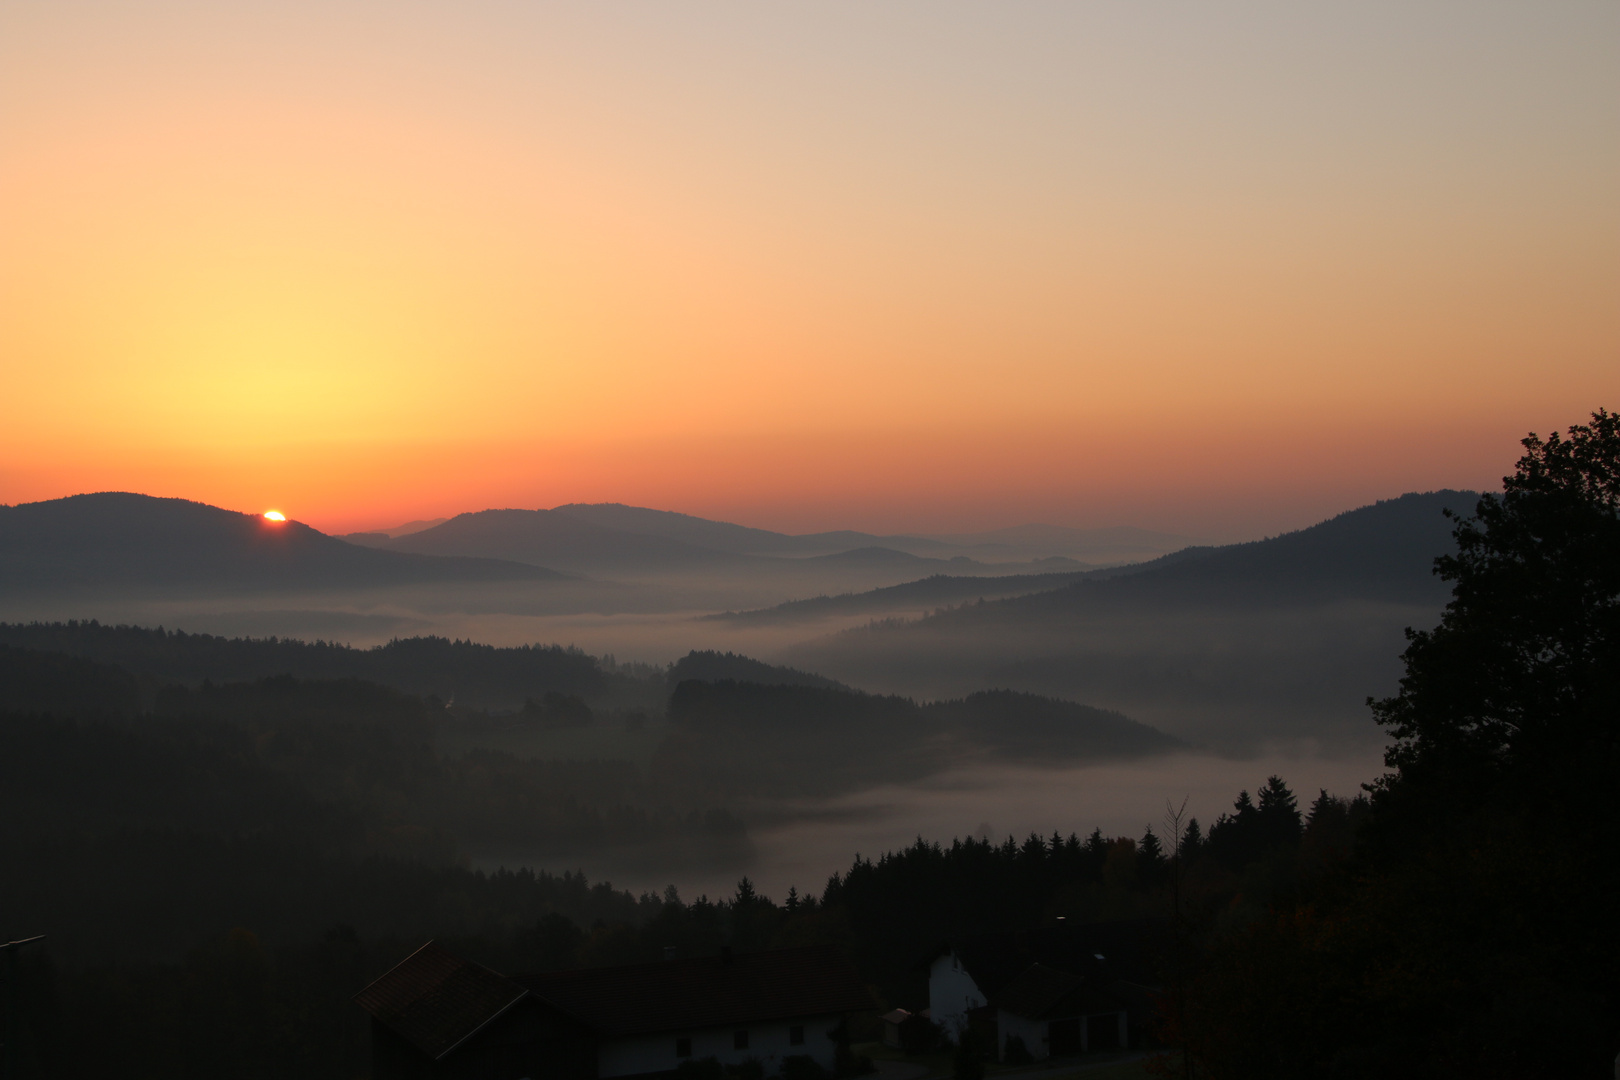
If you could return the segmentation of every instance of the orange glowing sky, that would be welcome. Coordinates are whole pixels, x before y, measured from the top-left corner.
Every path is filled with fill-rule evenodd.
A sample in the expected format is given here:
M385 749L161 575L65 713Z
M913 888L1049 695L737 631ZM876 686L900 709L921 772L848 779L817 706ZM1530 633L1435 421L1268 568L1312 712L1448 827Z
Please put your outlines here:
M1081 525L1135 523L1228 538L1275 530L1402 490L1492 484L1511 466L1520 434L1571 424L1620 394L1620 5L1591 3L1125 5L1098 3L535 4L531 3L52 3L0 7L0 503L117 488L267 509L337 532L492 506L623 500L781 528L968 529L1035 520Z

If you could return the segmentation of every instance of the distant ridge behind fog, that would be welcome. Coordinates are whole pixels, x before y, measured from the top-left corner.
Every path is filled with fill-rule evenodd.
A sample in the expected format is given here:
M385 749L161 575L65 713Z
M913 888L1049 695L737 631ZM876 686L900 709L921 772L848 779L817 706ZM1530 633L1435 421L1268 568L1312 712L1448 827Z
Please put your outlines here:
M272 523L256 514L241 513L187 500L118 492L104 492L0 508L0 585L15 593L82 588L153 588L183 592L197 588L254 591L270 589L359 588L427 583L548 580L562 576L540 567L477 558L438 558L357 547L295 521Z

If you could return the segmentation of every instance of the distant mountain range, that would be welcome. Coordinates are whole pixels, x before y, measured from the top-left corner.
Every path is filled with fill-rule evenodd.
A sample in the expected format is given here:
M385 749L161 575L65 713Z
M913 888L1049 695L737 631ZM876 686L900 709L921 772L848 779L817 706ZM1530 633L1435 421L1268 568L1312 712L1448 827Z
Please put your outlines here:
M749 566L752 560L829 558L844 564L903 566L908 562L921 574L945 564L959 572L1021 561L1045 561L1051 569L1082 568L1083 561L1114 562L1151 557L1186 546L1193 541L1175 535L1130 528L1080 530L1048 525L1026 525L990 532L944 537L872 534L849 530L791 535L673 512L615 504L568 504L548 510L490 510L463 514L443 522L412 522L392 529L350 534L342 538L366 546L423 553L503 558L577 572L610 573L631 566L652 570L692 567ZM1068 560L1069 567L1051 561Z
M509 560L574 572L607 573L629 569L652 572L733 566L747 557L657 535L628 531L601 525L581 517L552 510L496 509L460 514L436 526L381 542L359 535L350 539L391 551L440 556L471 556Z
M916 610L981 599L1007 602L971 618L1006 618L1037 611L1058 612L1073 604L1252 606L1256 604L1309 603L1356 597L1398 602L1431 603L1442 601L1448 590L1432 573L1433 558L1451 547L1451 525L1442 512L1470 513L1478 496L1471 492L1444 491L1420 495L1411 494L1347 512L1310 528L1265 540L1218 547L1189 547L1149 561L1116 567L1075 569L1041 574L1017 574L987 577L940 575L868 591L790 601L761 610L715 614L708 618L740 624L782 623L828 617Z
M1002 546L1133 547L1138 551L1181 539L1133 529L1079 530L1033 525L944 539L841 531L795 536L668 512L613 504L569 505L550 510L492 509L338 539L296 522L275 522L194 502L124 493L102 493L0 508L0 585L13 592L132 587L180 592L200 590L351 589L434 583L547 581L578 575L616 579L716 573L815 589L881 584L886 588L795 602L730 618L735 621L781 621L804 617L936 607L981 598L1002 603L974 618L1030 618L1074 605L1251 605L1345 597L1430 603L1445 595L1428 570L1433 557L1449 543L1449 526L1439 509L1470 510L1474 494L1441 491L1383 502L1282 537L1223 547L1187 547L1145 562L1100 568L1065 556L986 563L960 553Z
M428 527L348 534L343 540L378 549L423 554L501 559L596 576L625 577L686 571L770 572L790 564L796 571L817 574L848 570L919 574L994 572L997 567L1014 568L1005 551L972 550L999 558L997 563L981 562L964 553L967 549L938 540L911 536L876 536L850 530L794 536L663 511L612 504L573 504L552 509L502 509L465 513ZM1058 554L1040 560L1041 567L1082 569L1086 565Z
M1071 584L1085 577L1090 571L1077 570L1056 573L992 576L957 576L938 574L923 579L866 591L789 601L769 608L709 615L705 619L741 625L756 625L788 623L833 617L880 613L909 612L980 599L989 599L1047 591Z
M562 577L553 571L519 563L476 558L441 558L355 546L294 521L279 522L185 500L126 493L99 493L0 508L0 586L15 594L80 589L153 588L177 592L224 589L244 591L315 588L357 588L452 582L537 581Z
M793 536L669 512L613 504L569 505L552 510L494 509L408 523L386 530L332 537L296 521L277 522L192 501L117 492L105 492L0 508L0 586L15 596L102 589L159 591L167 596L295 590L347 590L422 584L547 581L576 576L631 580L695 574L780 582L790 596L787 574L803 589L884 584L912 576L1010 573L1024 567L1074 571L1086 565L1057 554L1028 562L980 563L944 541L912 536L883 537L848 531Z
M1452 514L1471 515L1480 495L1474 492L1446 490L1403 496L1345 512L1313 526L1260 541L1214 547L1190 547L1152 561L1088 574L1062 591L1003 602L1033 610L1046 606L1096 602L1234 606L1317 603L1353 599L1419 604L1442 603L1450 590L1433 572L1436 557L1454 550Z
M1060 586L954 607L921 618L881 622L803 643L778 654L786 662L865 689L923 697L945 697L988 686L1006 687L1109 707L1183 735L1248 749L1272 739L1376 740L1363 702L1394 689L1405 626L1430 626L1449 595L1449 586L1432 573L1436 557L1453 550L1451 512L1467 517L1479 500L1475 492L1441 491L1408 495L1350 511L1306 529L1253 543L1186 549L1146 563L1079 574ZM923 582L851 596L807 601L745 616L753 620L816 611L897 610L897 595L911 603L944 596L960 582Z

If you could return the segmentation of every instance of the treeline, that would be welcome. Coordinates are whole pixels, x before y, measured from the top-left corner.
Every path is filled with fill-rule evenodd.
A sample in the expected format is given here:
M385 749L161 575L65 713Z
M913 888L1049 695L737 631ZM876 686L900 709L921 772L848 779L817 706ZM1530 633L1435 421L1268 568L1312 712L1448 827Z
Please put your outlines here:
M939 943L1073 920L1126 920L1151 953L1168 941L1174 854L1151 828L1139 839L1092 834L917 844L874 860L859 859L816 891L766 898L744 877L731 897L683 899L672 885L662 896L634 896L571 874L484 873L381 858L346 863L262 841L141 832L59 848L27 871L59 878L71 897L114 882L121 899L114 913L72 905L41 921L56 937L23 964L27 1061L37 1075L220 1076L353 1076L366 1067L367 1031L350 999L355 991L432 936L462 954L505 972L657 961L671 948L686 956L815 944L836 944L858 963L881 1006L925 1007L928 993L919 964ZM1245 796L1198 841L1190 824L1179 858L1210 912L1229 917L1239 896L1259 883L1274 896L1287 895L1323 861L1339 858L1338 845L1363 805L1323 796L1302 816L1285 784L1273 777L1256 806ZM163 903L177 903L194 932L190 942L167 957L153 955L148 928L167 925Z
M1453 585L1452 599L1435 630L1409 633L1405 675L1395 696L1371 704L1390 736L1389 773L1376 788L1351 859L1241 927L1204 937L1205 952L1165 1030L1214 1080L1341 1076L1526 1078L1612 1076L1620 1040L1620 998L1613 977L1620 964L1620 926L1611 915L1620 882L1609 790L1620 771L1620 417L1601 411L1563 437L1531 438L1502 495L1481 498L1473 517L1456 519L1456 554L1437 561L1437 571Z
M9 842L160 828L230 838L252 837L336 857L397 856L445 865L480 847L501 846L557 857L608 846L679 845L690 840L735 860L747 854L738 820L716 804L670 802L630 760L544 760L484 748L448 755L434 745L443 724L457 722L431 700L353 679L305 680L286 675L240 683L167 686L154 694L151 710L130 714L134 679L125 671L86 660L0 646L0 730L8 752L0 758L0 834Z
M920 961L941 941L1066 922L1122 921L1157 929L1156 969L1165 1016L1156 1036L1210 1080L1311 1077L1550 1077L1607 1075L1620 1044L1620 926L1608 911L1620 885L1607 792L1620 768L1620 418L1601 412L1567 438L1529 439L1516 474L1455 528L1456 554L1438 562L1454 596L1435 630L1412 633L1400 693L1373 706L1390 736L1389 773L1365 799L1318 795L1306 811L1278 777L1207 826L1177 820L1135 838L1093 834L927 843L854 864L815 893L763 898L745 879L731 898L634 897L572 877L475 872L431 856L443 821L532 822L567 813L569 784L612 793L616 774L553 769L515 756L447 759L430 742L447 709L416 693L339 678L266 677L159 692L140 672L95 666L83 656L0 650L0 671L27 709L0 717L1 914L52 940L24 957L24 1067L49 1075L349 1076L363 1068L364 1031L347 997L429 936L500 970L655 959L664 953L831 942L847 950L887 1005L922 1005ZM917 748L969 737L975 708L1022 725L1046 711L1062 731L1080 715L1018 695L932 707L823 687L680 681L669 694L668 790L686 791L728 746L785 747L810 772L838 755L915 764ZM726 832L727 820L700 815L693 824ZM118 712L132 692L144 712Z
M989 690L951 701L920 704L906 698L869 694L843 688L784 684L770 685L726 679L712 682L689 680L677 683L668 702L669 732L655 763L671 783L689 782L730 797L824 795L890 781L917 779L955 765L995 760L1042 764L1060 761L1123 759L1169 753L1186 747L1179 740L1113 712L1026 693Z
M662 698L662 682L606 668L593 657L575 648L534 645L499 647L433 636L398 639L367 649L334 642L269 638L235 638L125 625L112 626L89 620L60 623L0 624L0 643L88 659L117 666L132 675L148 696L164 685L251 681L275 675L291 675L301 679L359 679L424 697L477 709L517 710L528 700L552 692L603 702L620 700L642 706Z

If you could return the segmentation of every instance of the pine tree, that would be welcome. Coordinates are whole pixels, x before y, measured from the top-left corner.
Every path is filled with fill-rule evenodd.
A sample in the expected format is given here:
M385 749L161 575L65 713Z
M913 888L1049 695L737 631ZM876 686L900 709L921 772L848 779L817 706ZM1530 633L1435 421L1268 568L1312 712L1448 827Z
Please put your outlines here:
M1259 792L1258 804L1255 813L1263 831L1263 843L1268 848L1282 845L1297 844L1303 831L1303 825L1295 796L1280 777L1273 775Z

